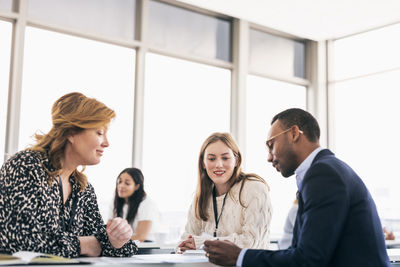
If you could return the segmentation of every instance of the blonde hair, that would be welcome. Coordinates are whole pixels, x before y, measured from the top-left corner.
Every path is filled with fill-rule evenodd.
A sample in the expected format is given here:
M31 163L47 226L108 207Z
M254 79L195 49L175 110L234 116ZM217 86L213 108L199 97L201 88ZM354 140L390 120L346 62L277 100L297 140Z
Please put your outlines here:
M46 169L50 176L48 183L52 184L54 178L60 174L63 167L64 150L70 135L78 133L86 129L92 129L96 128L107 127L110 122L115 116L115 112L104 104L93 98L89 98L81 93L73 92L65 95L56 100L52 107L52 129L46 134L35 134L36 144L29 148L30 150L43 152L47 154L51 163L55 170L53 171ZM83 191L87 185L87 178L82 172L75 169L72 174L80 185Z
M246 180L257 180L262 182L268 186L264 180L259 176L253 173L247 174L243 172L241 168L242 158L241 154L237 145L231 134L227 133L221 133L217 132L210 135L204 142L201 148L198 161L198 181L196 189L196 193L194 201L195 209L195 214L197 218L207 222L209 215L207 212L207 208L210 198L214 184L208 175L206 170L203 165L205 150L209 145L218 141L222 141L233 153L236 160L237 164L230 179L228 181L230 188L237 183L243 181L240 188L239 195L239 200L240 204L244 207L244 205L241 200L241 194L244 184Z

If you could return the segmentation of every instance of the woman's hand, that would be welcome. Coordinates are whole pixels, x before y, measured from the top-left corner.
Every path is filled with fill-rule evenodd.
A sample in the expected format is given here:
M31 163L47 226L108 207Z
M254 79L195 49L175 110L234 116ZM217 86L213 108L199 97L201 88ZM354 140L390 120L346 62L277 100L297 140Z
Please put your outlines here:
M393 231L388 230L386 227L383 227L383 229L384 235L386 240L395 240L395 235L394 237Z
M183 252L187 250L195 250L196 248L195 244L194 239L191 235L189 235L187 240L182 241L178 246L178 247L182 253Z
M142 220L144 221L139 221L137 226L135 235L134 235L130 238L133 240L139 240L140 242L144 242L149 234L152 226L152 221L148 220Z
M127 222L126 220L119 217L117 217L112 219L107 222L106 230L109 240L111 244L114 248L120 248L132 238L133 232L131 227Z

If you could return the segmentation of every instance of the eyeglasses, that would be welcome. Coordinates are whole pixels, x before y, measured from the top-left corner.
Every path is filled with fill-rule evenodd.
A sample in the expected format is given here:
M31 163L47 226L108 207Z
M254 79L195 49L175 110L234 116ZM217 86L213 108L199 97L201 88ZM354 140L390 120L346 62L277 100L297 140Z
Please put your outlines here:
M290 131L293 127L291 127L271 137L266 141L266 145L270 153L272 151L273 147L273 143L272 141L279 136L285 133ZM302 134L303 134L303 131L301 130L298 131Z

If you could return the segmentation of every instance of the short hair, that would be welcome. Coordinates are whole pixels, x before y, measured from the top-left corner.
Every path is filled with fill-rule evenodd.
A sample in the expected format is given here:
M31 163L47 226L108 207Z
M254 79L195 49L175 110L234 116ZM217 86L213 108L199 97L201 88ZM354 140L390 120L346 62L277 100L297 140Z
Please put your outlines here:
M275 121L279 120L285 127L289 128L296 125L302 130L307 139L312 142L317 142L320 137L320 129L317 120L308 112L302 109L298 108L292 108L283 111L274 116L271 122L271 126Z

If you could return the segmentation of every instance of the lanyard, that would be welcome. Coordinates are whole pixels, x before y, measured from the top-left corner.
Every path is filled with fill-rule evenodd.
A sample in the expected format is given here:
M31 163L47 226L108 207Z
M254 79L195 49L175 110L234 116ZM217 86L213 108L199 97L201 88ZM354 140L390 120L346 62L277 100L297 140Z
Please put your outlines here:
M63 193L63 188L61 178L61 176L59 176L59 189L61 197L61 211L62 213L60 217L61 217L61 223L63 231L69 230L74 220L74 218L77 206L77 198L76 195L73 199L73 201L70 216L69 224L66 227L64 218L65 212L64 202Z
M216 237L217 237L218 224L220 220L225 204L225 201L227 196L229 192L229 189L228 191L225 195L223 201L222 207L219 216L218 215L216 199L216 187L214 186L212 194L213 198L213 208L214 212L215 226L216 224L215 230L213 236Z

